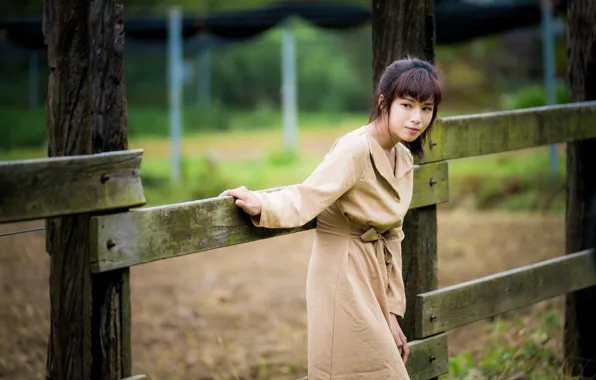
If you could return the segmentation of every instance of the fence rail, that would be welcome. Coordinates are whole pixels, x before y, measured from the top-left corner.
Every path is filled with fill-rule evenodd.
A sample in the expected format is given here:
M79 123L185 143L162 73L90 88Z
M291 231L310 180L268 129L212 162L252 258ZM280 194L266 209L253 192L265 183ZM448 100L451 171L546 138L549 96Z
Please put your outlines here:
M101 272L183 255L198 252L309 230L315 227L314 220L298 228L284 229L267 229L254 227L247 216L236 207L230 198L215 198L205 200L134 210L124 213L92 217L91 222L91 256L93 272ZM412 202L412 207L419 207L448 201L448 175L446 162L418 166L414 172L416 193Z
M406 365L407 370L412 380L418 379L423 380L432 379L448 372L448 357L447 334L440 334L421 340L416 340L408 342L408 347L410 351L410 356Z
M23 221L140 206L146 203L140 177L140 167L143 150L131 150L89 155L58 157L4 162L0 162L0 223Z
M596 101L552 106L538 107L519 110L488 113L475 115L457 116L438 119L432 133L432 140L428 142L429 149L423 162L433 162L508 151L585 139L596 137Z
M593 249L559 257L470 281L417 295L416 318L419 322L416 327L416 338L423 338L496 315L551 298L596 285L596 254Z

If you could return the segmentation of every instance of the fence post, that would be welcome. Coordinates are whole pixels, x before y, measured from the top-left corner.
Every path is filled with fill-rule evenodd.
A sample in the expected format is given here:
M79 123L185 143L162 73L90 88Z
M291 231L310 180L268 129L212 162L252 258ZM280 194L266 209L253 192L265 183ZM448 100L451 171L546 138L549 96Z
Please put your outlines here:
M92 33L91 66L92 108L94 112L92 120L93 142L93 153L98 153L128 149L127 128L127 111L125 93L124 68L124 45L123 6L112 0L92 1L91 19ZM131 334L130 277L129 267L108 272L92 275L92 342L93 356L92 379L118 379L131 376Z
M566 227L566 254L579 251L594 243L594 235L596 231L590 231L589 210L596 205L596 173L593 166L596 161L596 138L567 144L567 204ZM568 74L573 102L596 100L596 42L593 37L596 32L596 7L591 0L576 0L567 2L568 41ZM596 378L596 327L593 308L596 303L596 286L568 294L566 301L565 324L565 357L573 375L588 378Z
M91 375L91 276L89 268L89 230L88 225L89 215L75 215L46 220L46 249L50 257L50 331L46 367L46 378L54 380L69 379L89 379ZM89 20L90 2L66 2L55 0L44 0L44 35L47 46L48 64L50 70L46 111L48 136L48 156L60 156L90 154L92 150L91 119L90 105L91 93L88 75L90 48Z
M399 1L385 0L372 0L373 77L375 86L385 67L393 61L408 55L434 62L435 37L434 5L432 0L403 0ZM403 243L403 271L407 297L407 310L402 328L410 341L414 336L414 304L416 295L437 288L437 232L436 205L426 207L410 210L405 218L404 225L405 239Z
M60 156L89 154L112 150L127 149L122 56L123 42L122 8L110 0L87 2L44 0L44 35L47 47L50 72L47 105L48 156ZM89 214L49 219L46 222L46 249L51 258L50 267L50 299L51 327L48 345L46 379L118 379L130 375L130 315L128 271L119 271L99 276L91 276L89 254Z

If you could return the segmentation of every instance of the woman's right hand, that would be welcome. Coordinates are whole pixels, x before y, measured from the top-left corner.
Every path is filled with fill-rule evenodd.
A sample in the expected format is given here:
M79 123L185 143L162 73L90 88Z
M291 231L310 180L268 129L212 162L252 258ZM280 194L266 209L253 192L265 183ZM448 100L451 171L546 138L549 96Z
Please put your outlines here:
M231 196L236 198L235 204L242 209L251 216L255 216L260 214L262 205L260 201L256 195L244 186L237 188L224 191L218 196Z

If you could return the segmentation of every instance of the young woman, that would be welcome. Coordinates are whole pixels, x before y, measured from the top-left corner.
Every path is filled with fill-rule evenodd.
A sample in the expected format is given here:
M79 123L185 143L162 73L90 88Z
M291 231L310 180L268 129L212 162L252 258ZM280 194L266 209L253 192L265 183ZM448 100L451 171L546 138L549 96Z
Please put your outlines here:
M397 60L389 65L379 80L369 123L339 138L316 169L303 183L272 192L253 192L243 187L225 191L219 196L233 196L237 205L247 213L255 226L267 228L287 228L300 226L317 217L315 238L307 275L308 360L308 380L372 380L409 379L405 366L408 356L407 342L399 324L406 310L401 251L403 220L411 202L413 190L413 155L422 156L424 140L430 131L441 99L441 89L436 69L427 62L415 59Z

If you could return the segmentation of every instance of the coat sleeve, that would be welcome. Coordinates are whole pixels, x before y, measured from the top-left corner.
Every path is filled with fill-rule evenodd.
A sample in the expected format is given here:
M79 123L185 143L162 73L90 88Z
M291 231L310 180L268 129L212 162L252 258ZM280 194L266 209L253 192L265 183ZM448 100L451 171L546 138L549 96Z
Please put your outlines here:
M357 183L363 171L364 163L369 152L366 140L359 139L357 136L347 135L336 140L323 160L306 180L299 184L286 187L282 190L270 192L255 192L262 205L261 214L251 218L254 225L258 227L273 228L290 228L302 226L317 217L319 213L329 206Z
M402 256L401 243L403 239L403 233L402 226L394 229L390 233L400 236L398 239L392 240L388 243L392 245L391 250L393 253L391 263L388 264L387 273L387 284L386 293L389 313L397 315L400 319L404 317L406 309L406 301L405 286L403 278L402 265ZM399 258L395 256L399 254Z

